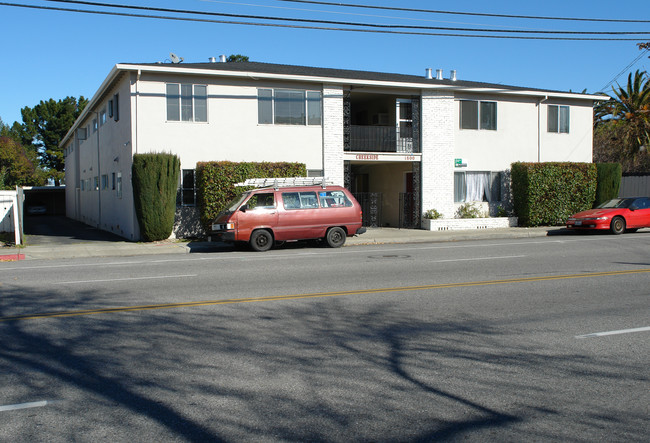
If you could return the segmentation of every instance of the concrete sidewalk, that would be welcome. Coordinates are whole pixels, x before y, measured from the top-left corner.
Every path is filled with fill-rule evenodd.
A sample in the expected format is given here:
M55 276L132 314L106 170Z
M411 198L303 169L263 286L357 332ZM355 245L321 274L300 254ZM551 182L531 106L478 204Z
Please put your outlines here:
M145 243L122 241L80 241L76 243L66 244L28 245L22 248L4 247L0 248L0 261L13 261L27 259L58 259L88 257L132 256L154 254L176 254L206 252L223 252L231 250L233 246L218 242L192 241L168 241ZM414 229L380 228L369 228L365 234L347 239L345 247L373 244L397 244L462 241L470 240L542 237L567 233L566 229L560 227L516 228L446 231L429 231Z

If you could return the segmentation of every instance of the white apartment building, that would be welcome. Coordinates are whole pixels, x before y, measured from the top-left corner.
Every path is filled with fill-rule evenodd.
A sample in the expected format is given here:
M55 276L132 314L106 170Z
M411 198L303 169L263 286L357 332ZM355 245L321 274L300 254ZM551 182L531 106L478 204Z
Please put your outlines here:
M453 70L449 79L425 69L422 76L246 62L215 62L207 63L147 64L116 64L62 142L66 156L66 215L134 241L139 239L139 229L135 215L131 182L131 162L134 153L171 152L180 157L183 176L179 188L177 235L192 235L198 228L196 213L194 173L197 162L212 161L257 162L304 162L310 176L324 176L352 190L364 207L364 222L371 226L419 227L421 213L432 208L451 218L460 203L474 201L494 208L507 198L505 173L513 162L592 162L592 107L603 96L457 80Z

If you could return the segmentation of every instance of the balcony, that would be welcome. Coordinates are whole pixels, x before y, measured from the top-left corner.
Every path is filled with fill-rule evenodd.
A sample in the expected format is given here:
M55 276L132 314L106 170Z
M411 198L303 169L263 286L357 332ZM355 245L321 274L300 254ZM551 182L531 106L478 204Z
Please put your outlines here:
M399 130L394 126L372 126L350 125L350 142L348 151L373 152L404 153L419 153L419 149L414 148L412 126L402 126Z

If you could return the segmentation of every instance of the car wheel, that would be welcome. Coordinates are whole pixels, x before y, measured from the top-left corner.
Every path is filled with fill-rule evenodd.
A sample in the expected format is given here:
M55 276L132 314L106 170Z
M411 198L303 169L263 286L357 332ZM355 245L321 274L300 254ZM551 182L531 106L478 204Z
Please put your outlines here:
M253 250L260 252L268 251L272 247L273 243L273 238L270 232L264 229L261 229L254 231L250 238L250 245Z
M610 225L610 229L612 233L617 235L621 234L626 231L625 230L626 223L623 217L618 216L613 218Z
M326 241L329 247L334 248L339 248L345 243L346 239L346 233L342 228L338 227L334 227L327 230Z

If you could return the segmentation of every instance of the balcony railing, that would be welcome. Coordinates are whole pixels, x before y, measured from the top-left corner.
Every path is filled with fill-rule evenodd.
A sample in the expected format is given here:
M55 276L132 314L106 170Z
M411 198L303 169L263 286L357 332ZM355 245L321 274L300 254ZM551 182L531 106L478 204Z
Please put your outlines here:
M375 152L413 153L418 151L414 151L412 127L401 127L399 135L395 126L368 126L350 125L350 151Z

